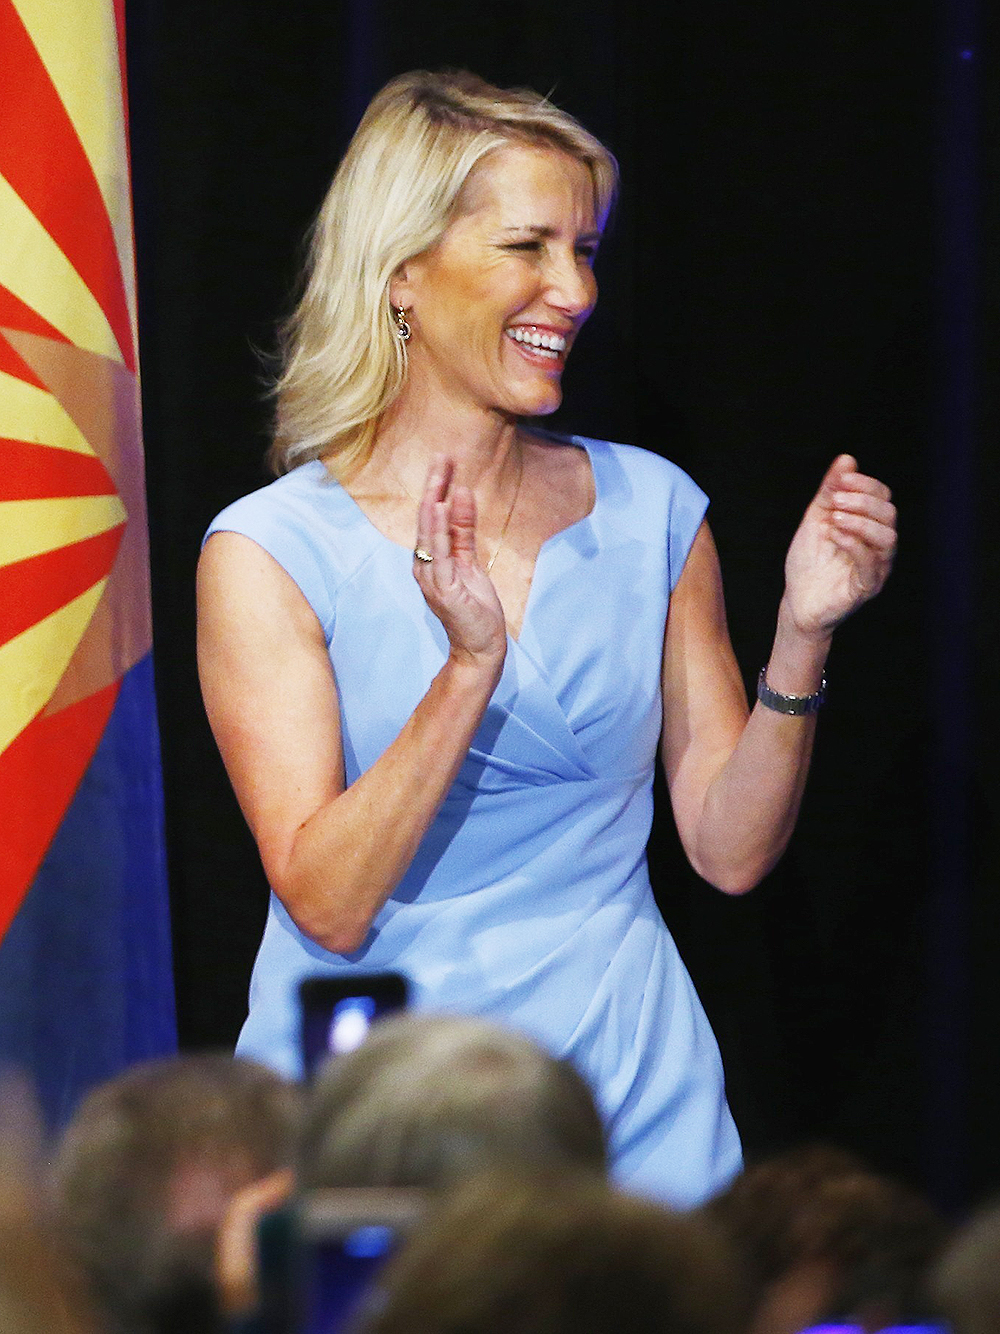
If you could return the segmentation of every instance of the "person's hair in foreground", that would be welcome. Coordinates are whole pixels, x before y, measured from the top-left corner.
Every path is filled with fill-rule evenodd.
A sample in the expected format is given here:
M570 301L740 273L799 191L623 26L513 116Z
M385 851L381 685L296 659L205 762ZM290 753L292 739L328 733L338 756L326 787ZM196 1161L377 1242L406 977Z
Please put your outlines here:
M938 1261L931 1276L930 1289L937 1308L957 1334L993 1334L1000 1329L1000 1203L995 1203L975 1216L958 1231Z
M606 1146L601 1120L586 1083L569 1062L554 1059L529 1038L480 1019L453 1015L411 1014L381 1020L358 1050L328 1060L307 1100L299 1151L299 1182L303 1188L346 1186L436 1187L490 1166L588 1169L599 1175L606 1171Z
M55 1239L40 1165L43 1149L39 1115L33 1096L24 1083L4 1072L0 1074L0 1330L5 1334L94 1334L96 1326L77 1273L67 1262Z
M741 1253L754 1292L755 1316L750 1328L760 1334L785 1334L825 1320L847 1319L868 1329L929 1316L931 1304L926 1292L926 1275L945 1237L945 1225L928 1202L903 1185L873 1173L850 1153L827 1146L804 1146L749 1167L727 1190L707 1205L706 1212L722 1225Z
M277 412L270 464L279 473L321 456L342 479L368 459L378 419L398 394L406 376L406 345L400 340L389 295L390 280L402 263L436 244L460 203L460 193L472 170L493 150L513 143L553 149L584 163L593 179L596 218L604 221L617 190L617 164L608 150L569 115L530 89L500 89L469 73L415 71L392 80L371 102L332 182L313 229L303 294L282 335L282 371L275 388Z
M503 1175L471 1178L433 1212L389 1266L357 1328L368 1334L566 1334L733 1334L743 1330L746 1310L739 1272L725 1241L704 1216L674 1214L654 1204L615 1191L596 1179L572 1175L545 1174L531 1178Z
M161 1060L138 1066L96 1088L82 1103L64 1135L56 1156L54 1184L58 1220L69 1254L80 1267L108 1330L129 1334L171 1330L201 1331L216 1325L212 1272L216 1229L235 1191L291 1162L298 1103L296 1090L264 1067L223 1054L206 1053Z

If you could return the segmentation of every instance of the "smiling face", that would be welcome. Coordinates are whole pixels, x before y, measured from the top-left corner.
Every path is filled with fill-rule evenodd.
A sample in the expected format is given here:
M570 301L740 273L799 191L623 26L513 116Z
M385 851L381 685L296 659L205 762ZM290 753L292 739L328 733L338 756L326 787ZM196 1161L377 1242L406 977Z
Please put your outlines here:
M390 287L393 303L404 307L414 335L408 345L407 394L513 416L546 414L556 410L561 400L560 376L576 333L593 308L598 290L591 266L601 233L594 215L594 189L585 164L555 149L513 145L492 151L472 172L460 196L457 214L436 246L404 264Z

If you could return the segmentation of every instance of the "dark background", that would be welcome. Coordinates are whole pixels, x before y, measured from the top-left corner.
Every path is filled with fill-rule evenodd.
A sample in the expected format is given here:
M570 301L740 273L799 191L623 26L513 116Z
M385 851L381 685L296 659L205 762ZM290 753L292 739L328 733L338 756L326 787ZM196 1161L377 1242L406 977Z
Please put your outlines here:
M657 894L721 1041L735 1114L751 1157L806 1137L827 1137L928 1188L948 1207L976 1200L1000 1185L997 974L1000 957L994 620L998 582L995 531L990 407L976 388L997 326L975 240L997 211L981 186L995 157L989 99L990 38L959 5L828 3L554 5L242 0L129 0L129 57L158 693L163 745L180 1032L186 1048L232 1043L244 1012L247 977L266 909L266 885L200 708L194 660L194 569L202 531L222 505L263 483L268 418L260 353L273 349L275 321L288 310L306 229L366 100L392 75L414 67L466 66L499 83L535 86L576 115L620 157L623 200L597 265L602 299L568 369L558 426L666 452L710 493L736 650L750 687L769 650L788 539L831 457L846 449L892 487L901 513L901 554L886 593L839 631L829 666L830 695L800 826L784 862L750 898L727 901L685 868L663 803L651 850Z

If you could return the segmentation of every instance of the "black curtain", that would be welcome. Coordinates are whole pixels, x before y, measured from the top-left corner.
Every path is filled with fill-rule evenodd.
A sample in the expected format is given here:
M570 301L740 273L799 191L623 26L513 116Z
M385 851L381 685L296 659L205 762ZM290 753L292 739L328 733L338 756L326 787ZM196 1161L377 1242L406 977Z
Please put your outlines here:
M845 449L891 485L901 511L901 556L886 594L839 631L829 666L830 693L800 827L782 865L750 898L728 901L685 867L662 799L651 851L657 895L721 1040L734 1111L751 1157L806 1137L832 1139L933 1190L946 1203L980 1196L1000 1181L1000 1149L991 1130L1000 1106L992 1059L1000 1026L993 988L1000 922L996 901L996 710L988 650L998 568L989 535L997 506L967 430L959 462L974 486L949 523L963 522L976 569L976 623L942 621L963 572L941 575L940 476L949 464L941 355L957 313L942 300L941 276L956 235L942 223L942 163L956 152L944 72L954 38L941 5L792 4L647 6L628 0L549 5L237 0L128 0L129 57L158 693L163 740L179 1016L185 1046L231 1044L244 1012L246 981L267 905L263 876L200 710L194 662L193 573L203 529L223 504L263 483L269 412L262 391L276 320L289 309L305 231L365 102L387 78L410 67L466 66L503 85L524 84L549 93L610 145L623 166L623 200L597 267L602 299L567 371L565 402L555 426L644 445L674 458L710 493L735 646L750 689L770 646L788 539L831 457ZM939 688L942 623L960 653L959 691L976 709L947 776L939 763L951 705ZM958 182L972 180L994 148L987 133ZM968 87L974 89L990 35L981 32Z

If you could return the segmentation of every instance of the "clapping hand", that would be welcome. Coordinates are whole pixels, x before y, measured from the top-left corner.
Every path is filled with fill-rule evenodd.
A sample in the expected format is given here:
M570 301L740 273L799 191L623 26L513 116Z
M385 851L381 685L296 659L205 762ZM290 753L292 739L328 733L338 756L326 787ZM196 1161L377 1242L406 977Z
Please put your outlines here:
M874 478L858 473L856 460L847 454L836 457L802 520L790 546L785 563L786 586L785 604L797 631L816 638L827 637L839 623L881 590L890 572L896 547L896 514L888 488Z
M442 455L432 460L418 514L418 531L413 571L428 605L444 626L453 652L461 656L503 659L506 648L506 626L504 614L492 581L476 559L476 499L468 487L453 485L454 462Z

